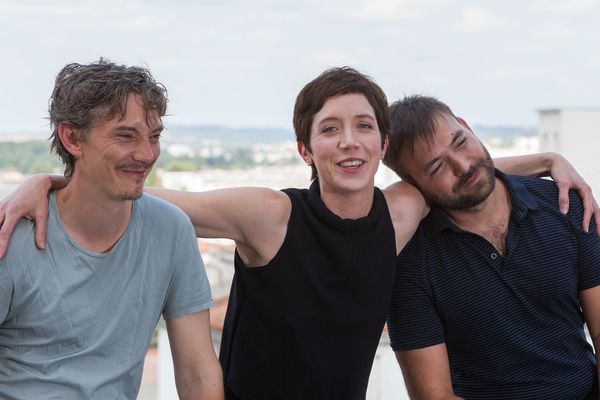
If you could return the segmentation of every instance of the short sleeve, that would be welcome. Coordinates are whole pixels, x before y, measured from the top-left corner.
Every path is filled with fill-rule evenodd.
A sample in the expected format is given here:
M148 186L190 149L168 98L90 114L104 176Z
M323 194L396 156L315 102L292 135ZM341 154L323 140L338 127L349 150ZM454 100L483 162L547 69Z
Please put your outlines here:
M2 324L6 319L10 310L11 303L13 294L13 280L10 271L8 263L6 259L0 261L0 324Z
M190 221L186 217L180 231L177 249L176 264L169 288L166 301L163 310L163 316L166 320L209 309L212 305L211 290L202 259L198 247L197 241L193 227Z
M570 195L570 205L569 216L577 237L578 249L577 257L578 281L578 290L585 290L600 285L600 239L596 233L597 222L592 219L588 233L584 232L581 226L581 222L583 217L583 207L579 196L571 192Z
M417 264L417 257L413 257L411 249L406 248L397 256L396 267L396 272L391 304L388 319L388 328L392 347L394 351L408 350L432 346L444 342L444 329L433 304L432 298Z

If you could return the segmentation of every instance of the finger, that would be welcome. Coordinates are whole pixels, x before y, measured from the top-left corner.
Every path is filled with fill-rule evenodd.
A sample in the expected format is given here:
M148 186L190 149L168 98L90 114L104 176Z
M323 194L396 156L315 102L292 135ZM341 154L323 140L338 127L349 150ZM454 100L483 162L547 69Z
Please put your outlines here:
M569 186L562 183L557 183L558 188L559 190L558 203L561 213L565 214L568 212L569 208Z
M20 218L10 218L10 216L5 218L0 229L0 259L4 258L6 254L11 236L16 225Z
M47 211L35 217L35 243L37 248L41 250L45 249L45 242L47 230Z
M599 237L600 235L600 208L595 200L594 201L594 209L595 207L594 214L594 220L596 228L596 232Z
M583 229L586 233L590 231L589 230L590 220L594 212L593 205L589 200L583 199L582 200L584 208L582 224Z
M584 207L583 214L582 227L585 232L589 232L590 220L592 217L594 212L596 211L597 205L593 196L590 187L579 189L579 194L581 198L583 207Z

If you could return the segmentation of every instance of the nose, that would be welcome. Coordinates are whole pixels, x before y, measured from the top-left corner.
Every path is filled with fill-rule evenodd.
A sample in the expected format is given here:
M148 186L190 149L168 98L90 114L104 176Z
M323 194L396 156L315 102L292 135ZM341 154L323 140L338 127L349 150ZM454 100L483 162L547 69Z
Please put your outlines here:
M471 166L471 162L466 158L459 155L448 155L448 161L451 166L455 176L459 177L465 174L470 170Z
M342 131L342 133L340 136L339 147L342 149L348 149L352 147L357 147L358 143L355 132L351 129L347 128Z
M152 143L148 138L144 138L139 140L138 145L135 152L133 156L134 160L148 164L150 164L154 162L160 153L160 145L157 143Z

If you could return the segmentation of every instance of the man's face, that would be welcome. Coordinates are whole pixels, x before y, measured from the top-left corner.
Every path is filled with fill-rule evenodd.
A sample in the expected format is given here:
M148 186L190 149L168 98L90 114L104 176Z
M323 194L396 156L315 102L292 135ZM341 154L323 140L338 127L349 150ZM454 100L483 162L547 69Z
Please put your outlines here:
M495 175L493 162L489 154L483 145L475 136L466 123L451 116L444 116L437 119L433 141L429 143L420 139L415 142L414 155L405 149L401 155L401 162L406 168L408 174L427 199L445 209L452 210L465 210L473 208L483 202L494 189L495 181Z
M126 114L122 120L119 115L110 120L97 119L81 140L80 145L81 154L77 159L72 180L79 180L85 183L89 190L101 199L112 200L131 200L139 198L142 194L145 180L160 153L160 144L159 139L163 127L160 117L154 112L150 111L146 114L141 98L136 94L130 94L127 101Z

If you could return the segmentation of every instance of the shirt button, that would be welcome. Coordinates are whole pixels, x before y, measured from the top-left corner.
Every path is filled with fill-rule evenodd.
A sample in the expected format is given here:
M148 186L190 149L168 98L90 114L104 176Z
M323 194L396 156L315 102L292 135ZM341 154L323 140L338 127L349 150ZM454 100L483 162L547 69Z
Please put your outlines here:
M492 253L491 256L490 256L492 260L495 260L498 256L498 254L496 253Z

